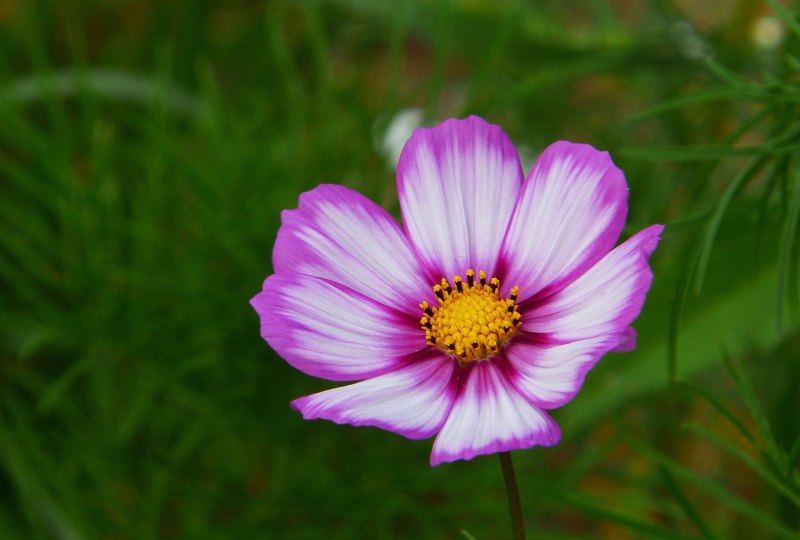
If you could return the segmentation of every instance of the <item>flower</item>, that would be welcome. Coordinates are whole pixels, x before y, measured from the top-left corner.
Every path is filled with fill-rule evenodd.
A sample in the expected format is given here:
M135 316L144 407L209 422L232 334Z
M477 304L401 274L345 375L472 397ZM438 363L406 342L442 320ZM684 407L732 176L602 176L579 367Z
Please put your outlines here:
M361 381L294 400L291 405L307 419L323 418L339 423L374 426L414 439L436 436L431 456L431 465L502 451L557 444L561 429L546 411L567 404L579 390L589 369L608 351L635 348L635 333L630 325L639 314L653 277L648 262L664 226L651 225L614 248L626 218L628 189L624 176L607 154L588 145L559 141L546 148L525 178L517 152L503 130L473 116L416 130L404 147L397 168L397 186L405 230L385 210L356 192L338 185L322 185L301 195L298 209L284 211L273 253L274 272L251 302L260 317L262 338L292 366L310 375L336 381Z

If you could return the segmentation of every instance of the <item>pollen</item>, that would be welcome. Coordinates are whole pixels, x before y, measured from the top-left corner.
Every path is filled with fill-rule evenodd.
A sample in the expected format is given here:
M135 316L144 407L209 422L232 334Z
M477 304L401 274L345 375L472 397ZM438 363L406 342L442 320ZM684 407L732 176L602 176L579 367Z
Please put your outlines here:
M517 299L519 288L515 286L510 292L509 297L505 298L500 295L500 281L495 276L488 280L485 271L480 271L476 277L474 270L470 269L465 272L466 281L460 276L453 277L452 283L445 278L433 286L438 305L430 305L425 300L420 304L423 314L419 322L425 333L428 344L439 348L464 362L497 355L504 344L516 334L521 323L521 316L518 310Z

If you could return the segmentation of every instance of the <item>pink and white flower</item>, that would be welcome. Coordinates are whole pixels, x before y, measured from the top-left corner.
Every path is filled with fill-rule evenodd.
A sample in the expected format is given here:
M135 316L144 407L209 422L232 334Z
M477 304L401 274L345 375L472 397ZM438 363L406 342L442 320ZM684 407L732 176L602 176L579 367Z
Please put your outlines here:
M310 375L336 381L361 381L294 400L292 406L307 419L323 418L339 423L374 426L414 439L436 436L430 464L538 445L551 446L560 440L560 428L546 411L567 404L581 388L586 374L607 351L633 349L636 337L630 325L639 314L653 277L647 260L657 245L663 225L651 225L614 248L626 218L628 189L624 176L607 154L588 145L559 141L546 148L525 178L516 149L502 130L475 116L416 130L403 149L398 165L397 182L404 229L384 209L354 191L338 185L322 185L300 196L298 209L284 211L273 253L274 270L251 303L261 318L261 334L271 347L294 367Z

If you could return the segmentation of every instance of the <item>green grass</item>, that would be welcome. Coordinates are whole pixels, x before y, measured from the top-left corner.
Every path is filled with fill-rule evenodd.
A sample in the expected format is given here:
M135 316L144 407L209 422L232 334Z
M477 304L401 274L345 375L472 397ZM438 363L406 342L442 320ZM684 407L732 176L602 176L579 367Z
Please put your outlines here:
M703 8L687 13L668 2L500 2L435 0L405 3L365 1L175 2L13 0L0 6L0 205L0 538L46 539L143 538L432 538L506 538L509 534L500 468L494 456L429 468L430 441L409 441L379 430L305 421L287 405L293 398L332 386L294 371L259 338L258 320L248 303L271 270L271 251L282 209L296 207L298 194L322 182L343 183L398 213L392 165L375 144L392 115L408 107L421 108L428 123L475 113L503 126L528 157L561 137L608 149L626 173L632 193L627 235L655 221L668 225L653 262L656 280L640 320L637 352L607 357L589 376L583 393L556 415L566 430L560 446L514 453L531 538L789 538L800 535L798 457L798 215L800 211L797 16L791 4L737 0L727 17ZM749 37L752 24L771 4L785 28L784 41L774 49L758 48ZM676 377L688 379L703 392L671 383ZM724 359L747 368L727 371Z

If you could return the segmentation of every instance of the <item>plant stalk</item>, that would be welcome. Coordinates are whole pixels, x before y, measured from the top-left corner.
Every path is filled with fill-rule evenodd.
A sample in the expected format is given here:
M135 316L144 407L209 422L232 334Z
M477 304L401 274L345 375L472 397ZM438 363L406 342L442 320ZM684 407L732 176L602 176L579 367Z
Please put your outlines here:
M526 538L520 499L515 472L510 452L499 452L499 457L504 479L511 523L513 540L525 540Z

